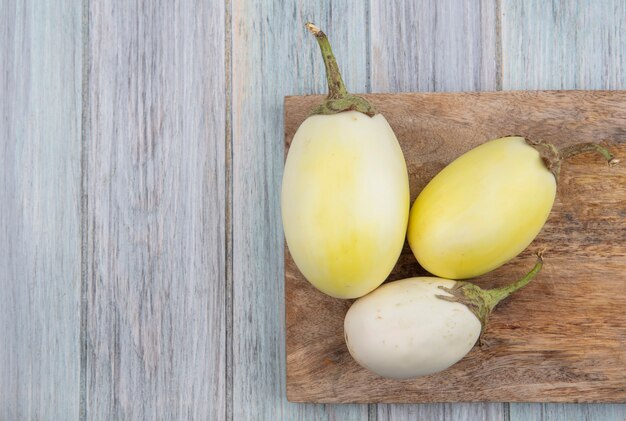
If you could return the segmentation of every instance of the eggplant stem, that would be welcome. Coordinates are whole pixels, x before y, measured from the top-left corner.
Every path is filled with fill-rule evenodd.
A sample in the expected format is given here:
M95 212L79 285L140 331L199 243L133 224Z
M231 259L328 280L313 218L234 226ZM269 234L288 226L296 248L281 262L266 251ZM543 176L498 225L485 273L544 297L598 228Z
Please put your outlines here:
M320 48L325 66L329 92L328 99L340 99L345 98L348 94L346 87L341 75L337 62L326 34L318 27L311 22L307 22L305 25L309 32L314 35Z
M314 35L320 48L324 62L329 93L325 101L321 104L312 110L311 115L332 115L347 111L356 111L372 117L377 114L376 109L366 100L359 96L349 94L347 90L334 55L331 48L329 40L323 31L313 23L307 22L305 25L308 31Z
M558 184L558 180L562 161L582 153L591 152L596 152L602 155L606 160L611 168L620 162L608 149L603 146L596 143L583 143L571 145L560 149L553 145L542 141L532 140L525 138L526 143L537 150L546 167L554 176Z
M450 295L436 295L436 297L446 301L460 303L466 305L470 311L474 314L481 323L483 332L488 321L489 316L498 303L516 291L527 285L539 272L543 265L542 251L537 254L538 259L532 270L520 279L510 284L503 287L485 290L470 282L456 281L451 288L441 286L437 287Z
M502 287L491 289L486 291L485 302L489 309L489 311L493 310L499 302L500 302L516 291L524 287L539 273L543 265L543 261L542 252L537 252L537 261L532 270L523 277L516 281L508 285Z
M568 146L559 150L559 159L564 160L582 153L589 152L597 152L603 156L610 166L616 165L619 161L619 159L616 159L612 153L606 148L598 144L594 143L582 143Z

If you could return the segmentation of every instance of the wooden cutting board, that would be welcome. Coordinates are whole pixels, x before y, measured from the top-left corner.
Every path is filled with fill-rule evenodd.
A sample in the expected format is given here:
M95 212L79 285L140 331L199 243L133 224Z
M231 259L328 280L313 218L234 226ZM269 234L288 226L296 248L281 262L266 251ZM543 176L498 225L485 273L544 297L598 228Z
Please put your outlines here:
M525 252L502 267L476 280L483 288L501 285L524 275L535 261L534 252L545 248L545 266L534 282L498 306L484 334L484 343L447 371L414 380L399 381L381 378L363 369L352 360L343 341L343 318L352 301L335 299L320 293L303 278L286 249L285 266L287 396L290 401L335 403L508 401L521 402L626 402L626 91L557 91L521 92L364 94L385 116L396 133L406 159L410 178L411 202L433 176L459 155L488 140L511 134L547 141L559 146L588 141L604 141L623 163L611 169L597 154L587 154L573 158L563 165L555 204L549 220L538 237ZM323 100L321 96L285 98L285 148L287 152L294 134L313 106ZM406 244L401 256L388 281L425 274Z

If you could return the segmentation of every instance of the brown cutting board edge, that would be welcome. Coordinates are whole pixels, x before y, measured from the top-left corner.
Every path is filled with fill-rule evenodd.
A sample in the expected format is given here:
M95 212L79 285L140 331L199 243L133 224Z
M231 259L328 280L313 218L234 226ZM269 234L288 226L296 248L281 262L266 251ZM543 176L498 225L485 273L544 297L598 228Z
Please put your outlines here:
M285 274L287 397L292 402L357 403L405 403L490 401L535 402L626 402L626 91L514 91L481 93L421 93L365 95L387 119L397 136L406 158L410 178L411 202L433 176L456 157L487 140L511 134L549 141L559 146L588 141L606 141L623 164L610 168L597 155L589 154L575 157L563 165L556 201L551 216L540 234L525 252L502 267L476 280L479 285L489 287L506 283L524 274L534 263L534 251L545 248L545 267L535 281L499 305L492 315L481 346L476 345L467 357L446 371L419 379L400 381L381 378L363 369L352 360L343 341L343 318L352 301L334 299L317 291L302 277L285 247ZM285 148L287 152L294 134L313 106L322 100L322 95L285 98ZM389 281L425 274L406 245Z

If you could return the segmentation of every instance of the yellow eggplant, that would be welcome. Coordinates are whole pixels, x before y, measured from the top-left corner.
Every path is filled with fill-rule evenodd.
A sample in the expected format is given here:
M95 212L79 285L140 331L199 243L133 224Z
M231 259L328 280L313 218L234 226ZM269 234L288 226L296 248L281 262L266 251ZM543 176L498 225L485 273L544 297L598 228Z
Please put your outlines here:
M294 137L286 160L282 185L281 206L284 231L289 250L297 266L307 280L322 292L337 298L355 298L366 294L376 288L386 279L399 257L405 239L410 204L408 175L402 150L387 120L362 98L347 93L327 38L316 26L307 23L307 28L315 35L324 57L329 87L329 96L299 127Z
M602 153L611 165L617 162L607 150L599 145L590 143L570 146L559 151L552 145L529 141L523 137L511 136L490 141L466 153L451 163L432 179L416 199L411 209L407 236L411 248L419 263L431 273L443 278L464 279L482 275L502 265L523 251L535 238L547 220L555 200L558 173L562 159L579 153L593 150Z

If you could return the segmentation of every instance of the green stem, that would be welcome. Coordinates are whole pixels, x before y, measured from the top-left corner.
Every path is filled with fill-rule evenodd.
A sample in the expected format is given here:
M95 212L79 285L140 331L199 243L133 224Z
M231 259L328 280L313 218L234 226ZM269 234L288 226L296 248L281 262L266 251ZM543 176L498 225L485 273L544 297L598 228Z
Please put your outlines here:
M559 158L563 160L582 153L589 152L597 152L603 156L611 167L619 162L609 150L598 144L594 143L582 143L568 146L559 150Z
M334 55L327 37L317 26L310 22L305 24L306 28L315 36L320 48L324 61L329 92L326 100L312 111L311 115L332 115L347 111L358 111L371 117L378 113L374 107L370 104L364 98L354 95L348 93L340 72Z
M328 99L341 99L346 97L348 93L341 75L329 41L325 33L312 23L308 22L305 25L308 30L315 36L321 51L325 66L329 92Z
M543 265L542 253L537 253L538 259L532 270L520 279L506 286L489 290L485 290L469 282L457 281L453 287L449 288L441 286L439 288L451 295L437 295L438 298L447 301L460 303L466 305L475 315L480 321L484 330L490 314L498 303L516 291L525 286L539 273Z
M583 143L571 145L560 149L553 145L545 142L532 140L525 138L526 143L537 150L546 167L554 176L558 183L561 166L562 161L576 155L587 152L597 152L603 156L611 167L620 162L620 160L615 158L611 152L607 148L595 143Z
M485 291L486 295L485 302L491 312L495 308L497 304L516 291L524 287L539 273L543 265L543 259L541 253L538 253L538 258L536 263L532 270L523 277L518 280L500 288L496 288Z

